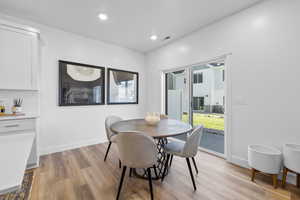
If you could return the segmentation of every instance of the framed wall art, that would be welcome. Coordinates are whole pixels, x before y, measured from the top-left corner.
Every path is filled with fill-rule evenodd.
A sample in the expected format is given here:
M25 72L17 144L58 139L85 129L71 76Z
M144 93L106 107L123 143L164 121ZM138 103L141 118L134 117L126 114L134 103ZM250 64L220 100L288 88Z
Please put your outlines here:
M138 72L134 72L116 69L108 68L107 77L107 104L138 104L138 95L139 77Z
M105 68L103 67L96 66L60 60L59 63L59 106L71 106L94 105L101 105L105 104Z

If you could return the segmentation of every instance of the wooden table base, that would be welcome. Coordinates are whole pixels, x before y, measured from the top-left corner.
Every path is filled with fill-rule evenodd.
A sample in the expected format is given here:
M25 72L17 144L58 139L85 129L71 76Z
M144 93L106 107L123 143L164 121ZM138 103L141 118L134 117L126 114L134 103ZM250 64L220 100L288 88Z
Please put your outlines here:
M270 174L264 173L262 173L268 175L272 176L273 180L273 187L276 188L277 188L278 184L278 174ZM251 168L251 181L254 181L256 173L261 173L260 171L253 168Z

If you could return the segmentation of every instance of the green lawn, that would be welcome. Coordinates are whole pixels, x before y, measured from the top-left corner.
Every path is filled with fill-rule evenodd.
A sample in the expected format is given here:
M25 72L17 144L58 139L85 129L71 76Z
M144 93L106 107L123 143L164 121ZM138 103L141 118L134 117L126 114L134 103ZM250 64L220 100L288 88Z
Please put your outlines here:
M201 124L204 125L205 128L215 129L218 130L223 130L224 132L224 119L223 115L217 114L210 114L194 113L193 116L193 125L196 126ZM182 119L184 122L188 122L188 115L184 114L182 118Z

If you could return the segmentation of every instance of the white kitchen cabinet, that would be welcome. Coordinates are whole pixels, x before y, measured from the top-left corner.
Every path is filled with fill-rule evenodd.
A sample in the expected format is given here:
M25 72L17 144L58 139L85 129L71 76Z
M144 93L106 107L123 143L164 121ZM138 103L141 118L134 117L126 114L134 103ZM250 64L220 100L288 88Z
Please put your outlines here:
M36 119L32 118L26 119L0 120L0 164L0 194L8 192L15 190L19 188L22 182L24 174L26 168L31 167L37 167L39 162L37 150L37 138Z
M38 88L37 82L38 72L38 37L38 33L23 29L19 27L14 27L9 24L5 24L0 22L0 89L11 90L37 90Z
M40 67L39 58L40 54L39 39L39 33L36 29L22 25L6 21L0 19L0 94L3 99L12 102L13 98L22 97L27 104L24 104L24 115L18 116L0 117L0 194L12 191L19 188L22 182L25 170L29 168L34 168L39 166L38 136L39 130L39 86L38 88ZM27 94L29 90L31 95Z

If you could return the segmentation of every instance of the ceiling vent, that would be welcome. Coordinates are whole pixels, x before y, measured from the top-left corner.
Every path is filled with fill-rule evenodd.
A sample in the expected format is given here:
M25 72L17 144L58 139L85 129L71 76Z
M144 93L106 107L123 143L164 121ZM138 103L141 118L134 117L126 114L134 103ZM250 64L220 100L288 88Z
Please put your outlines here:
M170 40L171 38L171 36L167 36L163 38L163 41Z

